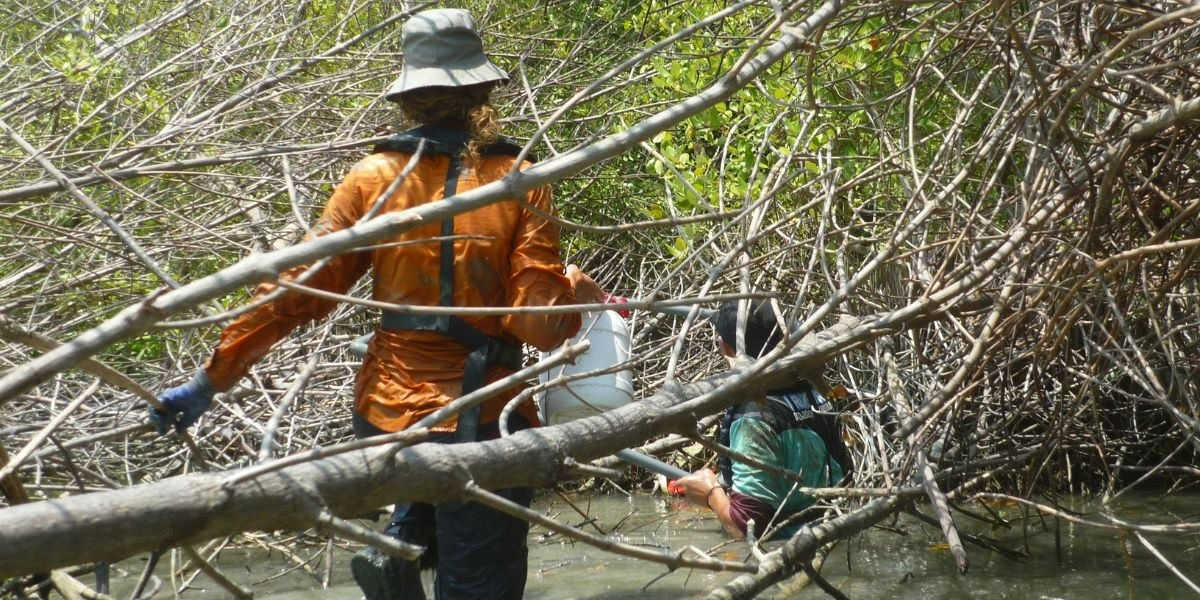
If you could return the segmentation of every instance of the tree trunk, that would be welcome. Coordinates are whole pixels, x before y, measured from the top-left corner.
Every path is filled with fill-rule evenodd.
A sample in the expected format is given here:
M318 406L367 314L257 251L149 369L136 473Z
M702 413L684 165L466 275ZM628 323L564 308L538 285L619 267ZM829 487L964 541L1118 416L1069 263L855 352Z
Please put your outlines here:
M249 530L303 529L311 526L323 506L338 516L352 517L397 500L435 502L459 500L468 480L488 490L514 486L548 486L567 476L566 458L589 461L661 434L693 432L697 419L732 404L749 394L781 385L796 371L890 330L887 317L849 319L800 343L789 356L764 368L733 371L692 383L664 388L651 397L604 414L554 427L522 431L500 440L458 445L421 444L396 451L383 447L350 452L289 467L226 487L222 483L241 471L185 475L126 489L64 498L0 510L0 578L93 561L116 561L138 552L189 544Z

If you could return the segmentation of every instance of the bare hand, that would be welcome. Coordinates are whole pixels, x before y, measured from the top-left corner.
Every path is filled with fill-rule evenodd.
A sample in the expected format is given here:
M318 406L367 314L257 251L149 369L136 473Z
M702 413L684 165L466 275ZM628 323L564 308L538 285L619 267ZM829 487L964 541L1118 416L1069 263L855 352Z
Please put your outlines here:
M572 283L574 290L576 301L582 304L598 304L604 302L604 293L601 287L589 276L582 271L577 265L571 264L566 267L566 276Z

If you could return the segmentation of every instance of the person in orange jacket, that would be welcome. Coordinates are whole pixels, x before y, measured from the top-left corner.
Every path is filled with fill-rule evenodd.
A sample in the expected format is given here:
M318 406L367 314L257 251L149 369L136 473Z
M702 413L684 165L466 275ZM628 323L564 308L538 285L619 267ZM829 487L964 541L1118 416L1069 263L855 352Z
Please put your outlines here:
M513 170L520 147L499 137L499 117L490 103L490 92L507 74L487 59L472 16L460 9L434 9L415 14L402 29L405 66L387 94L418 127L388 139L356 164L338 186L312 232L317 236L354 226L381 200L383 211L402 211L495 182ZM281 275L288 281L307 273L306 286L343 294L370 269L374 271L373 300L412 306L501 307L552 306L603 302L603 290L576 266L563 267L557 227L538 213L553 214L550 189L543 186L518 199L496 203L397 235L366 250L338 255L313 274L304 265ZM353 425L358 437L402 430L456 398L520 368L522 342L547 352L568 339L581 327L579 313L454 317L384 312L356 380ZM386 533L428 548L421 566L437 566L435 586L437 598L521 598L525 584L527 523L478 504L398 503ZM336 302L290 290L236 319L224 329L213 355L189 382L160 394L165 411L150 414L161 434L171 427L182 432L208 409L216 392L230 389L272 346L296 327L330 313ZM368 549L352 558L352 572L368 599L424 598L418 566ZM431 441L447 443L497 438L497 419L504 406L520 389L497 395L481 406L434 426ZM512 431L536 423L536 409L525 404L508 425ZM498 489L497 493L528 507L533 493L529 488ZM418 163L389 198L380 198L418 151ZM264 283L256 297L273 292L277 286Z

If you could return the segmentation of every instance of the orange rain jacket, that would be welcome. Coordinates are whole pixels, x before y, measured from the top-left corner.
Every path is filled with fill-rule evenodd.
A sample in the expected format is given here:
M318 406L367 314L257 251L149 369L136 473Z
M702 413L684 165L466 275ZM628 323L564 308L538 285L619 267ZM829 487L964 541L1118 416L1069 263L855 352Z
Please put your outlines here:
M557 227L516 201L503 201L454 217L454 305L459 306L553 306L575 304L573 286L563 274ZM460 396L465 363L469 350L450 338L433 331L377 330L355 382L356 411L381 430L399 431ZM362 251L339 255L304 283L309 286L344 294L369 268L374 270L373 299L397 304L437 306L439 292L440 222L432 222ZM238 318L221 332L220 342L204 369L217 390L228 390L280 339L298 326L326 315L337 303L292 290ZM378 150L356 164L334 192L314 230L316 236L354 226L395 179L412 156L405 151ZM579 313L462 317L469 324L489 336L524 342L546 352L576 333L581 323ZM443 198L450 156L426 150L410 175L383 207L383 211L400 211ZM457 184L459 194L507 175L516 160L514 156L487 154L478 161L464 163ZM521 390L515 389L488 400L481 408L480 423L495 422L504 404ZM524 201L549 215L553 210L548 186L530 191ZM487 383L512 372L499 365L488 368ZM525 402L519 411L532 423L537 423L535 408ZM462 135L433 128L420 128L424 135ZM272 292L277 286L268 282L258 287L256 297ZM434 429L453 432L458 421L450 419ZM282 274L289 281L307 270L300 266Z

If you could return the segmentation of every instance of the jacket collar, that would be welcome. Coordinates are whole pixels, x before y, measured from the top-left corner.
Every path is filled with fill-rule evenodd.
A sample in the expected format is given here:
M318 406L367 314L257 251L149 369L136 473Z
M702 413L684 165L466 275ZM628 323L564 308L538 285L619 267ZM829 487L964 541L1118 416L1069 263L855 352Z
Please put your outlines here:
M392 136L375 146L373 152L393 151L414 152L422 138L426 141L426 152L451 156L459 156L470 140L470 135L467 131L430 125L425 125ZM502 137L495 143L482 149L481 155L501 155L518 156L522 148L510 139ZM527 154L527 161L536 162L536 158Z

